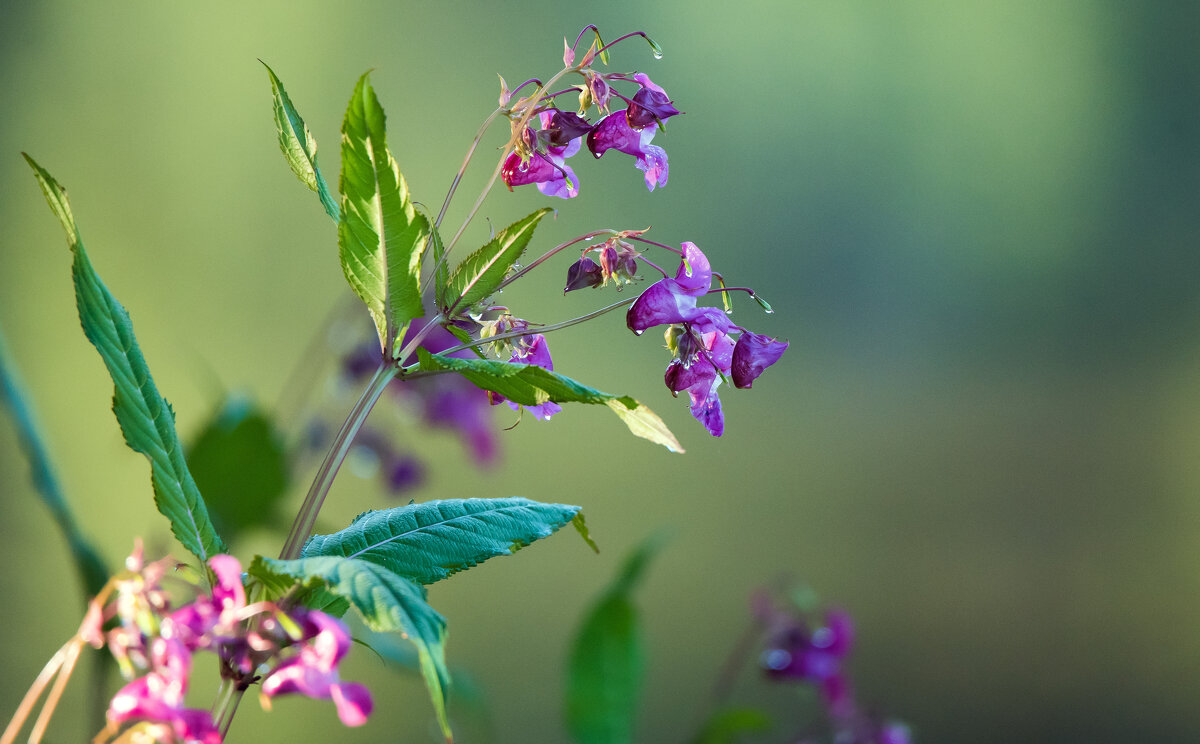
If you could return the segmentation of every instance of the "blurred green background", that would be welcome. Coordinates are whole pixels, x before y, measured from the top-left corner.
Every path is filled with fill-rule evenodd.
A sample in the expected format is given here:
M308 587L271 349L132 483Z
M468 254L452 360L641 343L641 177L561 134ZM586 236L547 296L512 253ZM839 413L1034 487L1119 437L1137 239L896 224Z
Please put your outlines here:
M5 3L0 31L0 316L79 514L114 566L140 534L155 552L168 549L165 521L152 510L146 461L125 449L110 410L111 382L78 328L63 237L18 152L29 151L67 187L96 268L131 313L147 360L189 439L228 389L273 405L291 368L327 365L331 351L304 355L311 333L345 293L331 223L288 170L276 146L264 59L278 72L321 145L327 176L337 173L338 125L355 78L368 67L389 118L389 140L417 198L435 208L497 91L496 72L512 83L558 70L562 38L592 21L609 37L644 28L667 52L659 62L636 40L614 50L614 69L649 71L685 112L656 141L670 153L671 184L649 195L627 156L574 160L583 191L538 231L536 250L600 226L645 227L661 242L696 241L734 283L754 285L776 307L772 317L741 301L734 317L758 332L790 338L791 351L749 391L726 391L727 435L710 439L660 382L667 358L657 337L634 338L615 316L551 339L558 370L610 391L632 394L661 413L689 451L680 457L629 436L608 411L573 406L548 425L530 420L502 435L505 463L489 472L466 467L456 440L410 432L408 442L434 459L421 498L514 494L582 504L603 551L598 557L568 533L434 587L430 599L450 620L449 662L471 672L487 699L490 723L459 710L461 741L564 742L559 684L576 622L629 548L659 526L675 532L639 594L651 652L640 741L684 741L702 716L720 665L746 626L748 592L783 575L801 579L857 617L860 636L851 667L860 696L912 724L919 742L1196 741L1200 736L1200 560L1200 75L1196 2L870 2L748 0L709 10L681 1L579 5L536 3L87 3ZM3 592L0 706L6 718L44 661L79 624L76 582L5 421L0 427ZM371 682L379 710L365 729L342 731L330 705L282 699L270 715L245 702L231 741L436 741L429 704L418 680L393 675L363 650L346 674ZM521 315L548 323L595 307L609 295L560 292L567 259L503 296ZM373 482L344 476L321 525L334 530L360 510L390 504ZM528 189L495 192L480 214L499 228L549 200ZM487 139L446 224L458 224L486 175L499 130ZM764 702L786 719L792 697L762 686L744 669L736 700ZM84 740L83 695L76 689L51 734L57 742ZM239 554L276 553L282 535L262 532L240 541ZM480 218L466 244L487 238Z

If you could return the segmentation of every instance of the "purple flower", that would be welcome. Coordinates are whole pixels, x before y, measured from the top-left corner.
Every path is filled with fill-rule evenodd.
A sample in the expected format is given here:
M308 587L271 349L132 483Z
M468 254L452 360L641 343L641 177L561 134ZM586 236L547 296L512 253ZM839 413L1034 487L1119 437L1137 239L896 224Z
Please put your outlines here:
M521 337L513 347L513 354L508 362L530 364L552 371L554 367L543 334L532 334ZM562 408L559 404L548 400L543 403L535 405L520 405L511 401L496 393L488 392L493 405L505 402L516 412L523 408L540 420L548 420L555 414L561 412Z
M634 96L626 111L627 120L630 126L639 130L654 124L661 126L662 122L671 117L682 113L675 108L672 102L663 89L652 82L646 74L638 73L632 77L642 86Z
M742 334L738 340L732 356L731 374L734 386L740 388L751 388L754 380L767 368L779 360L788 347L789 343L747 331Z
M572 198L578 195L578 181L573 170L564 161L576 154L581 146L583 135L592 131L592 126L575 114L555 110L540 113L542 129L538 134L526 129L526 142L544 140L547 144L544 151L536 149L525 158L515 151L506 159L501 171L502 178L510 191L516 186L534 183L543 194L564 198Z
M668 345L677 354L666 370L665 382L673 394L685 391L689 394L692 415L714 436L720 436L724 430L723 411L716 391L725 376L732 376L737 387L749 387L764 369L778 360L787 347L787 343L749 332L733 323L721 308L698 306L697 301L711 290L712 272L708 260L693 243L683 242L681 264L674 277L663 278L644 290L627 311L627 326L639 335L651 327L669 324ZM731 337L735 332L741 334L735 345Z
M608 115L597 124L587 136L588 148L597 159L611 148L636 157L636 167L644 172L647 187L651 192L658 186L666 186L669 173L667 155L661 147L650 144L659 126L656 122L638 130L631 127L625 110L621 110Z
M339 620L319 611L307 611L300 619L307 641L300 649L298 654L278 665L263 682L262 691L265 699L282 694L299 693L315 699L332 699L342 723L348 726L359 726L365 723L373 708L373 704L369 691L362 684L341 682L336 668L351 646L350 634Z
M110 729L114 729L129 721L141 721L163 724L173 738L168 740L183 743L221 744L222 738L208 710L184 708L184 703L191 667L191 652L181 642L159 637L154 641L152 655L155 670L127 684L112 698L106 715Z

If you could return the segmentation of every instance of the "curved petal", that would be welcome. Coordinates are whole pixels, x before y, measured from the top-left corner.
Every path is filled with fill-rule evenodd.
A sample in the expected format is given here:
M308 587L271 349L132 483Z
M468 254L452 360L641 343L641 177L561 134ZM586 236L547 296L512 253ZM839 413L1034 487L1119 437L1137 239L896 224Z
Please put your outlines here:
M369 690L363 685L356 683L340 683L331 686L330 691L332 699L337 709L338 716L344 725L352 727L364 725L373 709L373 702Z
M734 385L739 388L750 388L757 377L761 375L765 369L779 360L788 347L788 343L765 336L745 331L738 340L733 352L731 375Z

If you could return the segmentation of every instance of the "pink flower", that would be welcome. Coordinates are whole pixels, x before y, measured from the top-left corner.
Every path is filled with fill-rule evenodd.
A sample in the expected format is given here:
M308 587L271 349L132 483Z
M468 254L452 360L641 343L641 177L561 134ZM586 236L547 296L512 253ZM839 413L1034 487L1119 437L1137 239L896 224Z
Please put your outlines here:
M315 699L332 699L342 722L348 726L359 726L365 723L373 708L371 696L366 687L359 683L341 683L336 667L348 651L351 643L349 633L340 621L322 612L313 610L306 613L301 622L307 642L302 645L298 654L278 665L262 684L262 692L267 700L278 694L299 693Z

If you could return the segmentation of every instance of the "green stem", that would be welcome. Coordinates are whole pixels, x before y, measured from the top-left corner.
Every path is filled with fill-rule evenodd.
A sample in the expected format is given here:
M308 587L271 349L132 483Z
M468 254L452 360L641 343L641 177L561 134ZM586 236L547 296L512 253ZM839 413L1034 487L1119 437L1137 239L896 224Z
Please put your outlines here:
M439 353L444 356L464 350L503 340L525 336L531 333L547 333L569 327L595 318L621 307L629 305L636 301L637 297L635 296L617 302L587 314L554 324L537 327L531 327L521 331L516 331L481 339L468 344L462 344Z
M304 543L311 534L318 514L340 467L351 447L354 437L362 426L374 405L399 370L394 364L381 364L335 437L299 511L279 557L285 560L298 558Z
M504 288L564 249L580 242L605 234L619 235L618 231L607 229L600 229L586 234L554 247L537 259L504 279L497 287L497 291Z
M233 680L223 679L218 692L212 715L214 724L220 732L222 740L226 739L228 732L241 700L245 694L245 690Z

